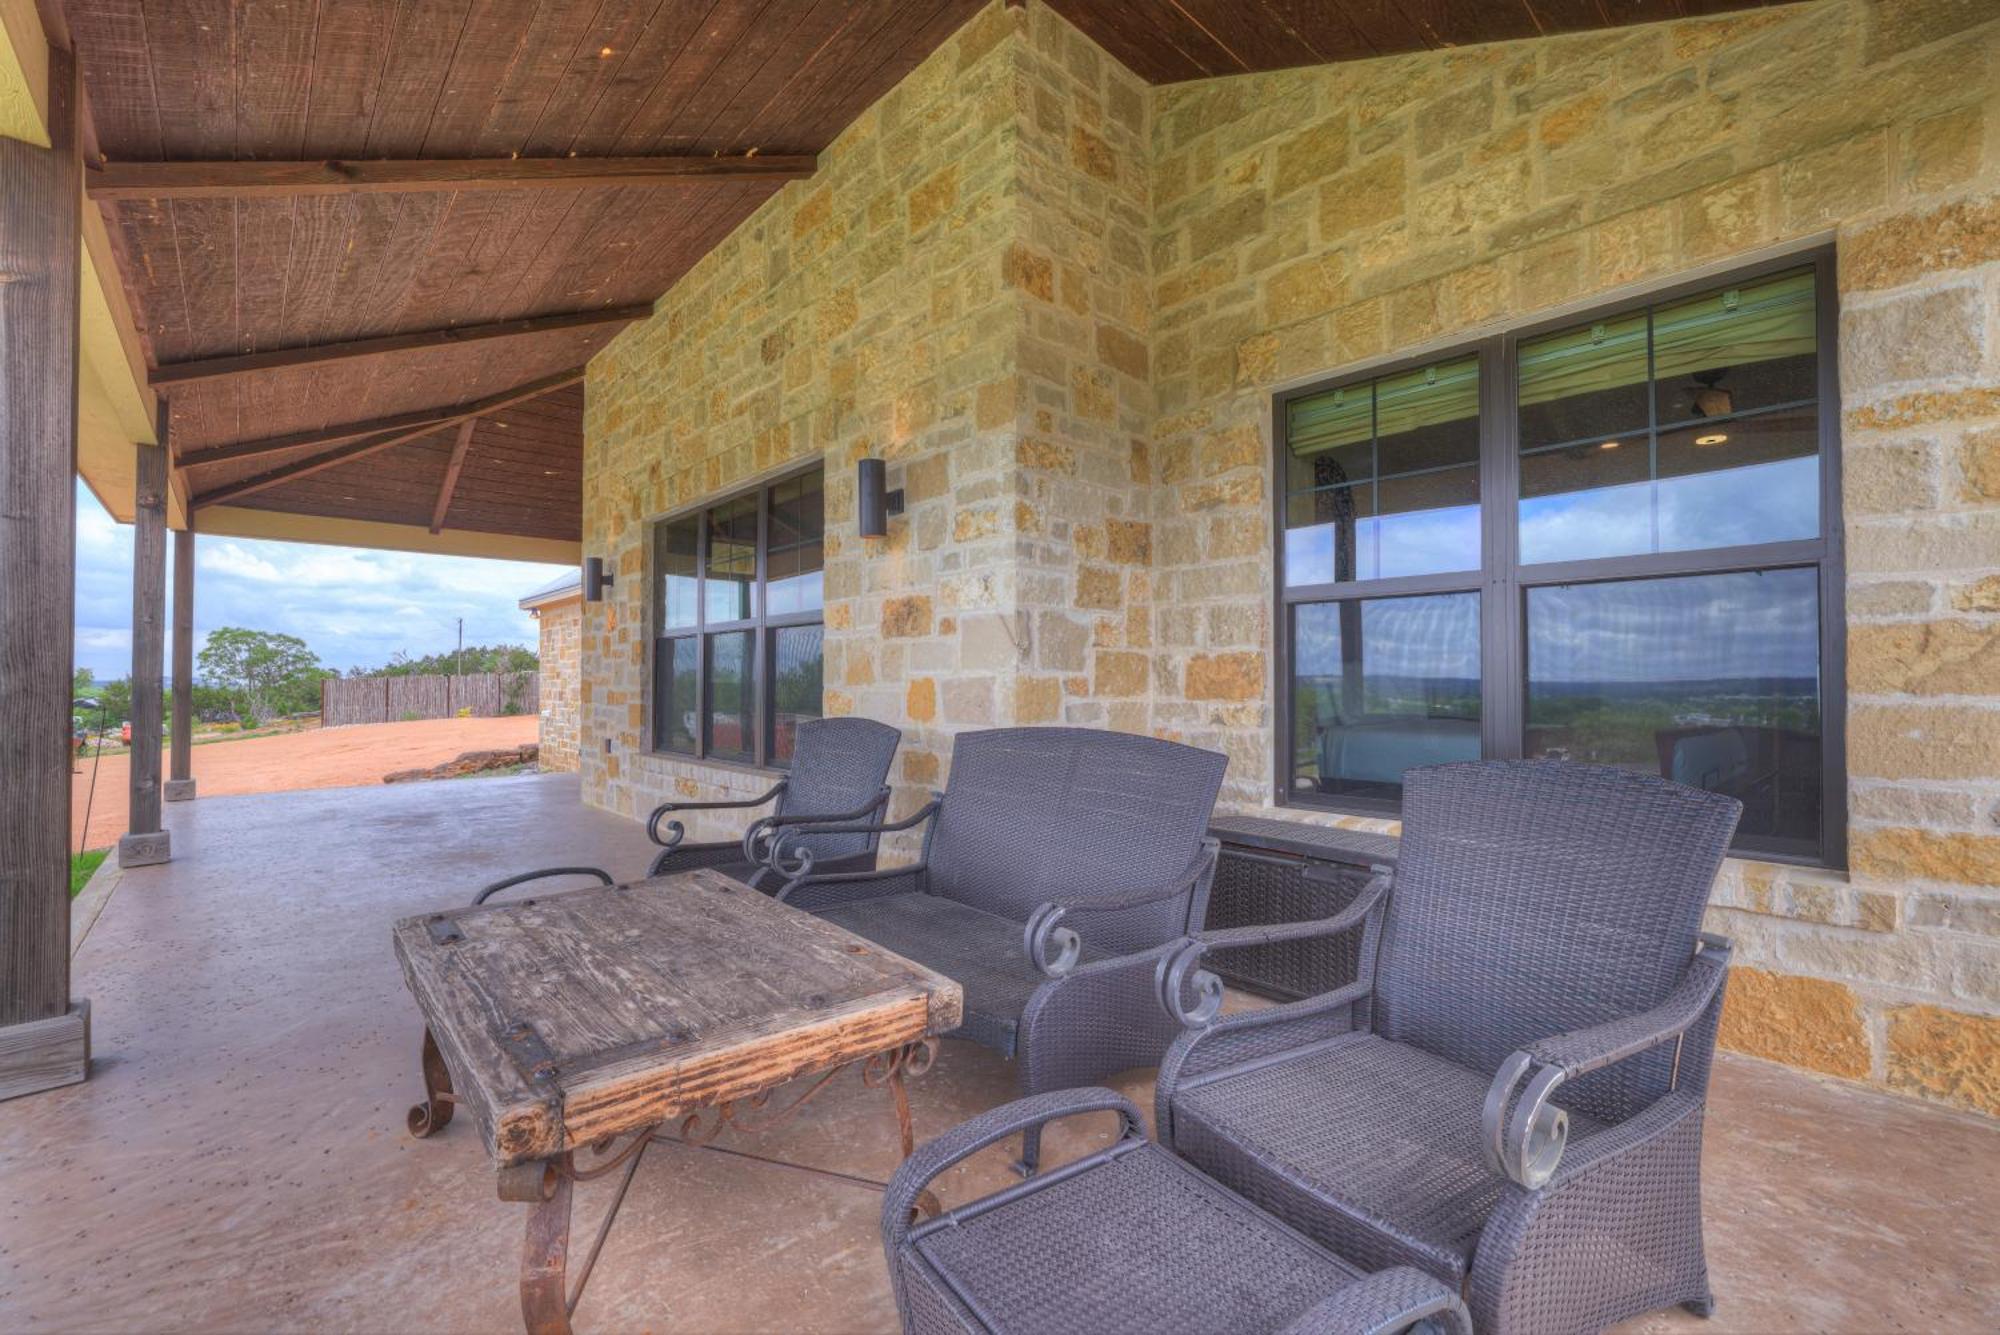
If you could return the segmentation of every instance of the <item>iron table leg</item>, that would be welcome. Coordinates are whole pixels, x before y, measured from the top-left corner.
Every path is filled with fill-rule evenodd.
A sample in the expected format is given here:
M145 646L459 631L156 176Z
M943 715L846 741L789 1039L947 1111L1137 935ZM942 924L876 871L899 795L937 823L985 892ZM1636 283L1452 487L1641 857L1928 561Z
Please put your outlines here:
M528 1335L571 1335L570 1302L567 1290L567 1264L573 1187L569 1154L501 1170L498 1192L503 1200L525 1201L531 1205L524 1237L519 1288L524 1325Z
M411 1107L406 1118L407 1127L413 1137L424 1138L436 1133L451 1121L455 1102L450 1074L432 1033L427 1026L421 1052L421 1067L425 1090L425 1101Z

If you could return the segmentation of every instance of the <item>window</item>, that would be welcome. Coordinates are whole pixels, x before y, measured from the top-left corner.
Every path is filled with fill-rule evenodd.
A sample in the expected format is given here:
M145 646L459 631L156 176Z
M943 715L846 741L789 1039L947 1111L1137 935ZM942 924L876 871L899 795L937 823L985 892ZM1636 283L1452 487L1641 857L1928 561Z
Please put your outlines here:
M1828 252L1586 317L1499 336L1446 356L1286 393L1277 399L1280 700L1277 739L1281 802L1393 815L1408 767L1486 756L1573 759L1615 765L1730 794L1745 803L1736 850L1786 860L1839 864L1845 850L1840 687L1844 676L1832 256Z
M656 751L780 767L790 764L797 723L821 715L824 499L822 469L816 469L653 525L653 744Z

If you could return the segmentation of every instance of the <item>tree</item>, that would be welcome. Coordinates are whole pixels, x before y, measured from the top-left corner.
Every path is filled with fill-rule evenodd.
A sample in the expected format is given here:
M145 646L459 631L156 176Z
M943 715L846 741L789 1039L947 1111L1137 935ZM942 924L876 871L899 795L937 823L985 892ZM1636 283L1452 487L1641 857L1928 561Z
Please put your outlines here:
M244 724L253 726L279 714L304 712L318 707L318 682L334 674L325 669L304 641L294 636L226 626L210 633L198 657L202 679L225 690Z

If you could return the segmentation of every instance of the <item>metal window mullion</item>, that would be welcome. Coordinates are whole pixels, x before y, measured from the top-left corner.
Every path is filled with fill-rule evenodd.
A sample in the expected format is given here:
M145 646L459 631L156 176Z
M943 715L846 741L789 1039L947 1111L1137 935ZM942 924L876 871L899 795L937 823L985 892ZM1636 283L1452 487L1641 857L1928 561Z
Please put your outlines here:
M768 485L759 489L756 551L753 564L751 642L745 657L745 668L752 675L747 703L751 722L753 763L761 768L767 764L772 739L769 734L774 723L767 695L769 673L764 670L767 640L765 623L768 607L768 559L771 502L774 486Z
M696 653L696 682L694 742L696 759L707 758L710 720L707 619L706 614L707 571L709 550L709 510L705 508L694 513L697 526L696 579L696 618L694 634Z
M1481 352L1480 416L1481 420L1482 574L1480 619L1482 754L1489 759L1519 758L1524 752L1526 675L1523 595L1518 576L1518 520L1519 466L1516 370L1518 339L1505 335L1488 342Z
M1279 598L1284 605L1314 604L1355 600L1471 591L1479 588L1482 581L1481 571L1474 569L1433 574L1388 577L1383 579L1311 585L1280 590Z
M1654 324L1655 305L1650 305L1645 309L1646 333L1646 378L1644 388L1647 400L1649 485L1649 519L1651 531L1650 552L1660 552L1658 448L1658 418Z
M1822 553L1819 569L1820 608L1821 836L1820 860L1827 866L1844 869L1848 865L1846 743L1846 645L1844 519L1841 508L1840 384L1836 341L1838 337L1838 293L1832 253L1827 250L1815 259L1821 501L1820 514Z
M1825 558L1826 544L1818 538L1731 547L1617 556L1535 564L1521 567L1516 578L1525 587L1534 587L1729 573L1817 564Z

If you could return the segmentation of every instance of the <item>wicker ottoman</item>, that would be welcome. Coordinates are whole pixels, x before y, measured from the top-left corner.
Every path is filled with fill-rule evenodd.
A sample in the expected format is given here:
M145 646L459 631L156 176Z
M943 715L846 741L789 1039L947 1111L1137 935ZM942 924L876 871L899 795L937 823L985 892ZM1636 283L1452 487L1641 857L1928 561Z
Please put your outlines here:
M1458 1297L1430 1276L1406 1267L1366 1275L1147 1139L1135 1105L1111 1090L1083 1088L1035 1096L993 1110L922 1146L898 1171L884 1202L885 1246L904 1329L909 1332L1009 1332L1013 1335L1053 1335L1058 1332L1282 1332L1297 1335L1470 1335L1469 1319ZM1121 1135L1111 1147L925 1222L911 1223L911 1210L930 1180L971 1153L1054 1118L1108 1110L1121 1117Z

